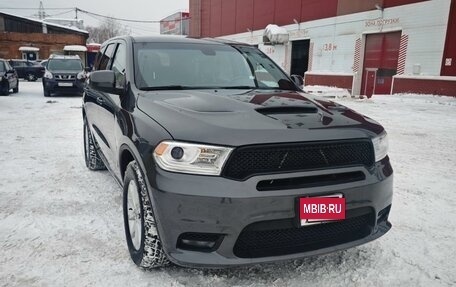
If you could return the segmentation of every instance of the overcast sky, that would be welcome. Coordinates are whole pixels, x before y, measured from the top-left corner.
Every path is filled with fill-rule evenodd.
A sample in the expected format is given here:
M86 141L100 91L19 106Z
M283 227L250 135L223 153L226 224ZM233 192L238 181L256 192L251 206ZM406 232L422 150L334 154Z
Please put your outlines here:
M115 17L139 20L160 20L173 13L180 11L188 11L189 0L63 0L43 0L44 8L68 8L75 7L95 13ZM38 0L0 0L0 11L29 17L37 13L40 1ZM159 33L159 24L144 24L121 22L123 25L127 25L135 35L146 35L154 33ZM100 21L84 14L78 14L79 18L83 19L86 25L96 26ZM71 12L62 15L54 16L60 18L75 18L75 12ZM46 10L47 14L53 15L64 12L66 10ZM34 10L12 10L3 8L34 8Z

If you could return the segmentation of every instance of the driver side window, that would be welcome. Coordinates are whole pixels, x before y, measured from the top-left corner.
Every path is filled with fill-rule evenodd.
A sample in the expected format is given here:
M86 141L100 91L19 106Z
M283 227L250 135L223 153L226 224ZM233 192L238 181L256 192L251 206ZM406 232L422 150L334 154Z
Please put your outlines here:
M126 49L125 45L126 44L120 43L117 48L116 52L111 69L114 72L116 81L116 88L124 88L125 86L126 80L125 76L126 68Z
M117 44L112 43L114 44L109 44L106 49L100 60L99 65L97 70L105 70L110 69L112 62L112 58Z

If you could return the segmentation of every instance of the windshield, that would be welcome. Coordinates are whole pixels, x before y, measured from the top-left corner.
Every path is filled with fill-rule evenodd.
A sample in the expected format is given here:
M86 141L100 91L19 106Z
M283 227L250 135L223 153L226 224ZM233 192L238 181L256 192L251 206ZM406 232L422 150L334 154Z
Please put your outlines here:
M249 46L238 46L234 47L216 44L156 43L135 43L135 50L135 79L137 87L143 90L174 89L272 89L298 90L295 86L278 66L257 49Z
M53 71L82 71L83 69L81 61L76 59L72 60L66 59L53 59L48 62L48 70Z
M0 61L0 72L6 72L6 68L4 62Z

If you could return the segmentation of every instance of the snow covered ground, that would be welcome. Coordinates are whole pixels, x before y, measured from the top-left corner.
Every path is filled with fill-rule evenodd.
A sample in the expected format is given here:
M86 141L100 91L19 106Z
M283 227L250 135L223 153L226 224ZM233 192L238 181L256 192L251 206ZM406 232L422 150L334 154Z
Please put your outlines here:
M288 262L222 270L198 270L175 267L148 272L136 268L129 258L124 237L121 207L121 190L107 172L90 172L85 167L83 159L81 105L81 98L64 97L46 98L42 96L41 83L21 83L20 94L0 98L0 286L456 286L456 99L427 96L377 96L370 100L338 99L341 103L362 112L384 124L390 135L390 154L395 172L395 196L391 216L393 227L388 234L376 241L350 250Z

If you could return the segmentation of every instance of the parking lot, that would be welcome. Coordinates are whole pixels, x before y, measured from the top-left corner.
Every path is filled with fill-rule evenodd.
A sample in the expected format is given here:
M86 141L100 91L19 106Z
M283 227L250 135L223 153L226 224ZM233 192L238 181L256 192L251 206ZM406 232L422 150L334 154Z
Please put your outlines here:
M81 97L43 97L41 81L35 82L21 82L20 92L0 99L0 286L304 286L456 286L456 247L456 176L456 99L452 98L413 95L391 96L376 96L370 100L339 99L340 102L381 122L389 132L390 154L395 172L395 192L391 216L392 230L381 239L356 248L323 256L279 263L220 270L185 269L173 266L165 269L150 271L139 270L130 259L124 237L120 188L108 172L91 172L85 167L82 140Z

